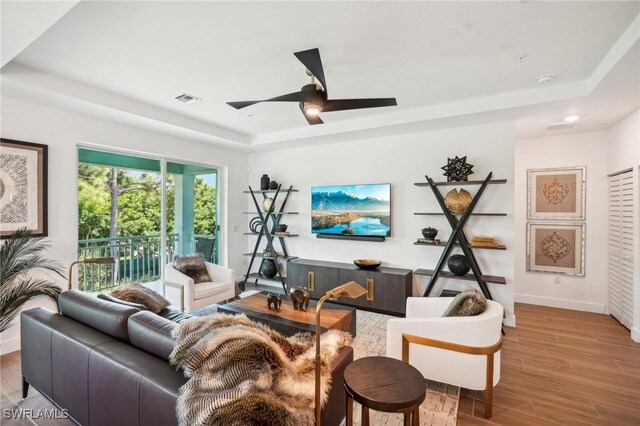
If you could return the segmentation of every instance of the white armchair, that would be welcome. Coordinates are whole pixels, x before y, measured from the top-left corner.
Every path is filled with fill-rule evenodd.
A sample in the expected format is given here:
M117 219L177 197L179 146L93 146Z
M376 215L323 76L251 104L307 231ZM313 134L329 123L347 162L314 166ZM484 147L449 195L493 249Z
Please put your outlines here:
M211 282L194 283L193 279L175 269L172 262L165 266L165 280L164 284L165 296L171 303L184 311L195 311L205 306L235 297L235 272L231 269L211 263L205 262L208 273L212 280Z
M441 317L454 298L450 297L409 297L406 304L406 318L390 319L387 324L387 339L386 352L387 356L408 362L419 370L425 378L470 389L486 390L485 407L485 417L491 417L493 388L500 380L500 349L502 345L501 328L502 330L503 307L495 301L487 300L488 305L486 310L477 316L459 317Z

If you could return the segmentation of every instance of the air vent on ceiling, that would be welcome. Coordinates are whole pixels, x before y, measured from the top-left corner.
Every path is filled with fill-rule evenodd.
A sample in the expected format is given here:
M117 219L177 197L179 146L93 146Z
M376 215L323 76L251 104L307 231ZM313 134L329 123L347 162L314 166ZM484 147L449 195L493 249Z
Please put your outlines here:
M201 100L202 99L195 96L184 93L180 95L175 97L175 99L184 103L194 103Z
M548 126L547 130L557 130L571 128L576 124L574 123L560 123L556 124L552 124Z

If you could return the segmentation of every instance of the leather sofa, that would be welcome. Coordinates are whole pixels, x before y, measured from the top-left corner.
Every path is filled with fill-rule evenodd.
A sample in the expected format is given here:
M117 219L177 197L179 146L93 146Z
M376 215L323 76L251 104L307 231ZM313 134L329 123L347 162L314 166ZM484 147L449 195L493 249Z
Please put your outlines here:
M183 319L185 315L166 310L158 315L132 307L100 299L76 290L71 290L61 294L58 301L60 313L55 313L41 307L21 312L21 350L23 385L23 397L27 396L30 384L59 407L66 409L73 420L82 425L124 425L156 426L177 424L175 410L179 389L187 380L182 372L169 364L168 359L175 343L170 332L178 324L166 318ZM327 402L322 412L322 423L326 425L339 425L345 415L345 397L343 383L344 368L353 360L353 349L349 347L342 349L332 368L332 388Z

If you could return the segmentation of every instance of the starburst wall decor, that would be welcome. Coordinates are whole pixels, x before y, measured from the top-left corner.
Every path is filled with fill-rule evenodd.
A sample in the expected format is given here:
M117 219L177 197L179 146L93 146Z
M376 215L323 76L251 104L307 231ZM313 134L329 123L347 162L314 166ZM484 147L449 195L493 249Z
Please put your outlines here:
M472 170L473 166L472 164L467 163L467 158L468 157L464 156L460 158L457 156L452 159L448 158L447 165L440 168L446 172L443 175L447 177L447 182L456 181L467 181L470 174L474 174Z

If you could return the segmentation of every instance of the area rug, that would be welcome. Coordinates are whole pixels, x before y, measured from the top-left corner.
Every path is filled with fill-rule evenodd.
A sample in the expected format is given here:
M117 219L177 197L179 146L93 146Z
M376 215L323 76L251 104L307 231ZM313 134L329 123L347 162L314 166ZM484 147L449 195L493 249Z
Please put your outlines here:
M460 391L458 387L437 382L426 380L427 394L425 399L420 408L420 425L447 426L456 426ZM370 356L384 356L386 349L386 324L388 320L395 317L366 311L357 310L357 334L353 342L354 354L355 359ZM384 413L370 410L370 424L378 426L399 426L403 424L403 414ZM354 425L360 425L361 413L361 406L354 402Z

